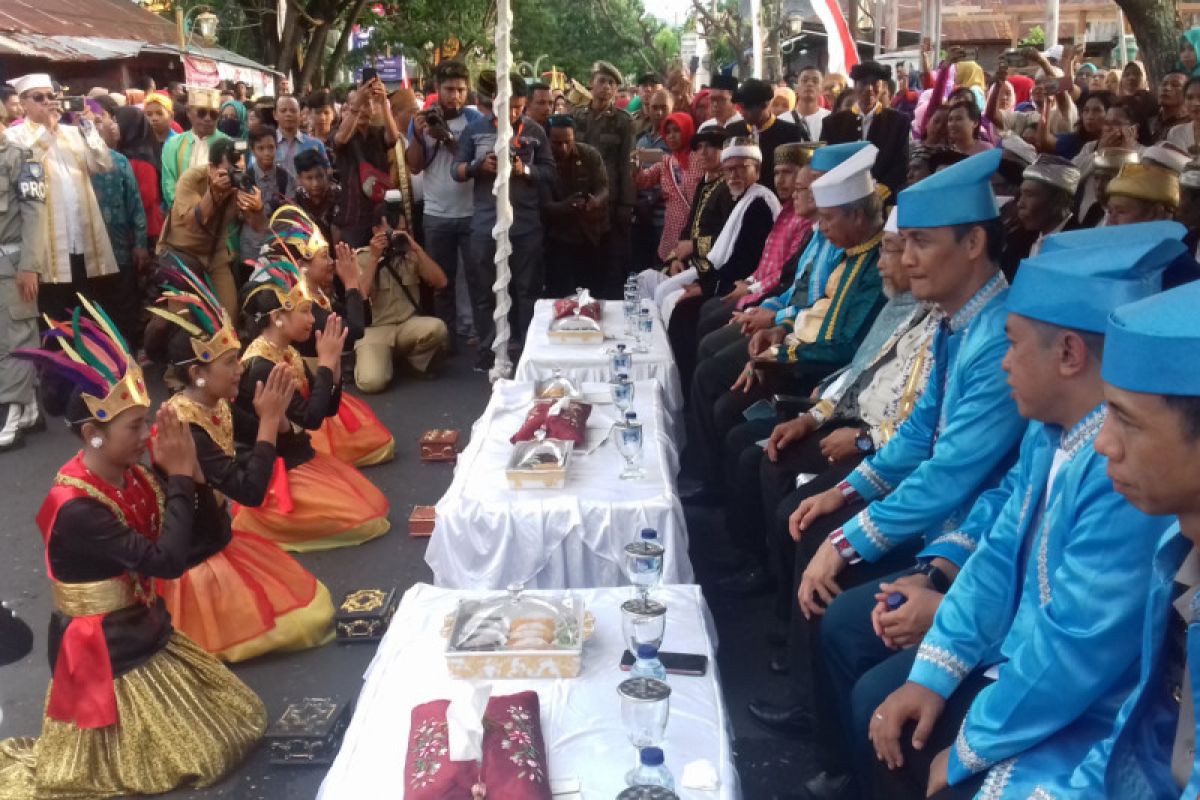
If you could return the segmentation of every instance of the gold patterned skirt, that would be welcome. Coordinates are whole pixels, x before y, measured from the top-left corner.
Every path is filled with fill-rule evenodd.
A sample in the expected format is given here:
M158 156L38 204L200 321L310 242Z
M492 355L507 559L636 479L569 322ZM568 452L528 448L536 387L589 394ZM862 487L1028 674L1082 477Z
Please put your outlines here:
M113 681L120 722L106 728L80 729L73 724L45 718L40 738L17 738L0 741L0 800L91 800L132 795L162 793L185 785L204 786L215 783L242 761L256 745L266 728L266 711L260 699L228 669L177 631L166 646L148 661Z

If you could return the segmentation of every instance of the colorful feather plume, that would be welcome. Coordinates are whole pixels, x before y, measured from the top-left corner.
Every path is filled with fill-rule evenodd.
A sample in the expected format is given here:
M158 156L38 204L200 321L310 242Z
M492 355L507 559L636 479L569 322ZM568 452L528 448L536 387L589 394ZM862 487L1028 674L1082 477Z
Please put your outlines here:
M48 371L73 383L82 391L98 398L104 398L115 385L122 381L131 368L136 368L133 358L124 339L101 307L78 294L81 306L75 309L69 321L58 321L45 317L48 329L44 339L56 341L58 349L19 349L12 352L14 356L35 363L40 369Z
M283 205L270 217L269 226L274 239L272 251L281 254L294 262L296 255L304 259L311 259L320 249L329 247L323 234L309 216L299 207L291 205Z
M182 306L188 313L187 317L176 311L150 307L151 312L180 326L195 338L212 337L225 325L226 315L207 279L199 277L176 256L172 255L176 263L162 269L159 274L163 281L160 302Z

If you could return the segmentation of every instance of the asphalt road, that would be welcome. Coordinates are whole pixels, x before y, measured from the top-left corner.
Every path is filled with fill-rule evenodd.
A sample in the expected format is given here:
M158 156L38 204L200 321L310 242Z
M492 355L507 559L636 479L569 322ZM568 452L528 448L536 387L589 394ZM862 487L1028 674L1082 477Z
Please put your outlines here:
M490 390L485 376L471 371L472 354L468 351L445 365L440 379L428 382L400 376L388 392L369 399L376 414L393 431L397 442L397 459L365 471L391 500L391 533L361 546L298 556L299 560L328 586L335 599L355 588L396 586L402 591L418 582L432 580L424 560L425 540L410 538L406 522L413 505L435 504L451 481L452 465L420 463L417 442L421 433L434 427L459 429L464 447L472 424L485 407ZM27 438L24 448L0 454L0 545L5 563L0 568L0 594L36 631L34 652L21 662L0 669L0 737L37 735L50 671L45 654L45 629L51 606L41 541L33 520L57 468L75 453L80 443L54 419L46 432ZM782 691L786 680L768 675L765 621L769 607L767 598L727 601L706 592L721 636L718 664L735 730L739 767L747 800L771 799L813 772L806 744L777 739L756 726L745 713L745 703L755 695ZM263 699L272 718L280 714L288 699L309 696L356 697L375 647L331 644L319 649L264 657L232 668ZM315 797L324 770L311 767L273 768L261 746L251 759L220 784L204 789L183 789L164 796L171 798L235 798L239 800L301 800ZM693 552L708 545L721 520L718 509L688 509ZM149 374L152 391L161 398L161 385L153 372ZM702 584L711 577L696 566ZM402 758L404 743L396 742L397 758Z

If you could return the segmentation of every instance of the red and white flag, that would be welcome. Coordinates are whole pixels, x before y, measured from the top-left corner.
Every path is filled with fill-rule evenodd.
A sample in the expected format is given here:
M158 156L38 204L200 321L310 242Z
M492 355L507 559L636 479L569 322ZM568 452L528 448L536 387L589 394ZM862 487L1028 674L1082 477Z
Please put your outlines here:
M850 68L859 63L858 53L838 0L812 0L812 6L827 34L828 62L826 69L827 74L836 73L849 76ZM858 0L849 0L854 3Z
M400 61L400 83L403 88L410 88L410 81L407 70L405 57L401 54Z

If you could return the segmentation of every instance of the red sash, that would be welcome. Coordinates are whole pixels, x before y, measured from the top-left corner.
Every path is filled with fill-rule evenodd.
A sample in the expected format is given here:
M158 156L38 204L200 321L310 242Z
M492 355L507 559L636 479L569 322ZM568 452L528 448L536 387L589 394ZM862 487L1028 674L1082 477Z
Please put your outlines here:
M111 661L102 625L105 614L72 618L64 631L56 661L46 714L52 719L73 723L81 729L102 728L118 722ZM83 465L81 455L77 455L61 469L36 518L44 542L47 571L51 579L56 580L50 565L49 542L59 511L69 501L82 498L97 500L107 507L126 526L153 541L160 535L162 519L161 494L151 475L142 466L135 467L126 474L128 488L121 492L95 477ZM144 597L153 598L148 582L142 582L133 574L126 578L139 582Z

